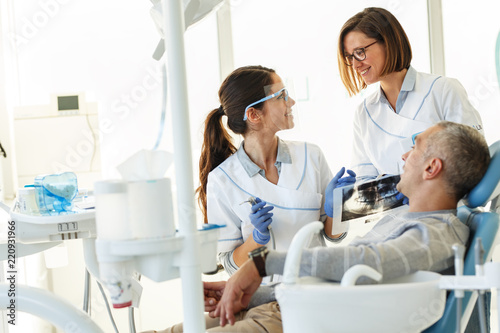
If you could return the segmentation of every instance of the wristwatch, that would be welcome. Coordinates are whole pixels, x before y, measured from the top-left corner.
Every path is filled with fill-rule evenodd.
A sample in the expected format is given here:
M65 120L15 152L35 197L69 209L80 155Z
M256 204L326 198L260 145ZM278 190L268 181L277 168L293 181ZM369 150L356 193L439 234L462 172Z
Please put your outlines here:
M260 277L264 277L267 276L265 266L265 260L269 251L266 246L262 246L262 247L257 248L250 252L249 252L248 256L252 259L259 273Z

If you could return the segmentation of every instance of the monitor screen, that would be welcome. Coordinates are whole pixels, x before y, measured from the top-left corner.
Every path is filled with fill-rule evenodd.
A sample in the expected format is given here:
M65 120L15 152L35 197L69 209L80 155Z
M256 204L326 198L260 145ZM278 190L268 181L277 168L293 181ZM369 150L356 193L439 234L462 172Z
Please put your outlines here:
M75 95L71 96L58 96L57 99L58 107L58 111L73 110L78 110L79 108L79 97L78 95Z

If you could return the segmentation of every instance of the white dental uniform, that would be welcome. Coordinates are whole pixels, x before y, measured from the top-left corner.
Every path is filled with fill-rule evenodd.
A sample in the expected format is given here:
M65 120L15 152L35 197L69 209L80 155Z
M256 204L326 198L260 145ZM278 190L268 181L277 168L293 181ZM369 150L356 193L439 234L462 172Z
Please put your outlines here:
M366 98L356 111L354 118L354 138L351 165L358 177L372 177L381 174L400 174L402 163L401 156L411 147L411 138L413 134L423 131L442 120L446 120L464 124L474 127L484 135L482 122L479 114L470 103L465 90L458 80L450 78L418 72L410 66L403 82L396 106L396 111L392 108L381 89Z
M251 205L247 203L241 204L251 196L258 197L269 204L274 206L272 227L274 232L276 248L279 252L287 250L295 233L304 225L313 221L324 221L326 217L323 206L324 202L323 195L332 175L325 158L319 147L311 143L284 141L280 140L278 147L278 157L281 150L288 150L290 158L282 163L279 178L277 185L270 182L257 171L252 172L243 166L241 159L245 158L249 159L242 147L209 174L207 186L207 212L208 222L212 224L225 224L226 228L221 228L218 244L218 252L228 252L243 244L246 239L252 235L254 228L250 221ZM319 235L311 241L310 247L325 244L323 238Z

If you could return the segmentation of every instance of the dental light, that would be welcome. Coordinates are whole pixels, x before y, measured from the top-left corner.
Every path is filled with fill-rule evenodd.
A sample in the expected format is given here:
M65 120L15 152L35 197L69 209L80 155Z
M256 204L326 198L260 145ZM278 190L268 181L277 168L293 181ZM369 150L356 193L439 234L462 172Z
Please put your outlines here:
M183 0L184 12L184 19L185 29L201 20L205 17L221 4L222 4L222 0ZM165 52L164 33L164 26L162 5L160 0L151 0L153 6L150 11L150 13L162 38L159 42L153 54L153 58L159 61Z

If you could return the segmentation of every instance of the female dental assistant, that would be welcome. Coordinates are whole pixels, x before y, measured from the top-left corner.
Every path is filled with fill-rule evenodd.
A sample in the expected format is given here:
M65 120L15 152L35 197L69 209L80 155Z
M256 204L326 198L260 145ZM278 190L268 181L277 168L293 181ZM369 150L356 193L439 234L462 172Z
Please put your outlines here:
M303 142L282 141L275 133L294 127L292 108L295 102L289 95L280 78L274 70L259 66L250 66L237 69L226 78L219 90L220 107L209 114L205 122L204 139L200 161L200 185L198 189L199 199L206 221L213 224L226 224L221 230L218 245L219 259L230 275L248 258L248 252L271 242L268 226L272 226L277 251L287 250L294 235L302 226L312 221L327 220L323 208L323 194L332 175L325 158L318 146ZM242 135L244 140L238 150L233 146L222 122L222 116L227 116L227 126L236 134ZM311 241L311 246L324 245L323 237L319 236ZM259 198L254 206L248 203L249 197Z
M401 174L401 157L411 144L411 136L426 129L441 120L446 120L470 125L484 134L480 115L469 102L465 89L456 79L418 72L410 65L412 54L410 43L401 25L391 13L381 8L367 8L348 20L341 29L338 44L338 62L341 78L350 95L355 95L372 83L380 82L380 88L362 102L357 109L354 118L354 139L351 166L358 177L373 177L383 174Z
M469 102L465 89L456 79L418 72L410 65L412 57L411 47L407 36L397 19L387 10L373 7L366 8L349 19L342 28L339 35L337 55L340 75L344 85L351 96L356 94L371 84L380 82L380 88L364 100L356 110L353 123L353 147L351 165L358 178L371 178L384 174L400 174L402 170L402 155L412 147L411 135L424 131L442 119L471 126L484 135L482 122L479 114ZM477 309L475 309L465 332L477 332ZM327 210L327 214L333 214L332 210Z

